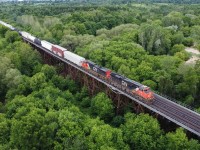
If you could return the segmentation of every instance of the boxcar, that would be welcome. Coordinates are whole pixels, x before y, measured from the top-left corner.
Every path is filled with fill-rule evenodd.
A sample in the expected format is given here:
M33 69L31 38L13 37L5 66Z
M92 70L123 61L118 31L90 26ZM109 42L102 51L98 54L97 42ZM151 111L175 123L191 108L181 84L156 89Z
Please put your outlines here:
M58 45L52 45L52 52L59 56L64 58L64 52L68 50Z
M82 66L82 63L85 62L85 58L71 52L66 50L65 52L64 50L64 58L75 64L79 66Z
M52 46L53 44L48 42L44 40L42 40L41 43L42 47L43 47L49 50L50 51L52 51Z

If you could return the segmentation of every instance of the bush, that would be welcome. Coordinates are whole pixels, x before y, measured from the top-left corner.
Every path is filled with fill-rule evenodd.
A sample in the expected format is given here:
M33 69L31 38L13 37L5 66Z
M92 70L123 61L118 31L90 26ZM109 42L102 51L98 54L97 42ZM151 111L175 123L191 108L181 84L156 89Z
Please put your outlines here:
M183 43L184 45L189 47L193 46L194 42L192 38L185 38L183 41Z
M110 121L110 120L114 115L114 107L112 103L112 100L108 98L106 94L104 93L100 93L98 94L92 99L91 104L91 109L93 114L99 116L100 118L105 120L106 121Z
M182 44L178 44L174 45L170 51L170 55L174 55L175 53L183 51L185 48L186 47Z

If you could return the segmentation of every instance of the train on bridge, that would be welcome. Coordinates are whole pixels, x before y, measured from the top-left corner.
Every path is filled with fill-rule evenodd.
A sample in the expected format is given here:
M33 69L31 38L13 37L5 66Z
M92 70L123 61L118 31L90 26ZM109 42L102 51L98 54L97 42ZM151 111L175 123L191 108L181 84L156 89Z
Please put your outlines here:
M15 28L12 26L0 20L0 24L7 27L12 30L18 32L22 37L27 39L35 43L36 44L41 46L51 52L79 66L83 68L92 74L102 79L116 87L133 96L148 104L149 104L153 103L154 99L154 94L150 89L150 88L137 82L127 78L122 75L119 74L114 72L109 69L102 67L89 60L85 59L85 58L78 55L69 51L65 48L61 47L61 46L50 43L48 41L42 40L24 31L20 31Z
M44 51L61 60L66 62L77 69L91 76L97 80L129 98L134 101L143 106L165 118L171 121L193 133L200 137L200 114L185 107L181 106L181 105L170 100L151 91L150 88L135 81L129 79L119 74L114 72L109 69L102 67L98 65L93 62L86 59L85 58L73 53L62 47L37 38L29 33L22 31L18 30L12 26L0 20L0 24L7 27L12 30L17 32L21 35L24 40L36 46Z

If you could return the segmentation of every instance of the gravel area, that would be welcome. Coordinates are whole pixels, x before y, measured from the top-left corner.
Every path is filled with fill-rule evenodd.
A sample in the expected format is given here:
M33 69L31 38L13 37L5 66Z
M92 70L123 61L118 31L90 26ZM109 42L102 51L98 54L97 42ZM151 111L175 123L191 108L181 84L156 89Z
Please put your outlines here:
M186 61L186 64L191 64L192 62L192 64L196 62L196 61L200 59L200 58L196 56L192 56L189 60Z
M186 47L185 50L186 51L190 53L199 54L200 54L200 51L199 51L196 49L190 47Z
M186 64L195 64L198 59L199 61L200 57L194 55L199 55L200 53L200 51L199 51L196 49L190 47L186 47L185 50L186 51L193 54L193 57L192 55L190 59L186 61Z

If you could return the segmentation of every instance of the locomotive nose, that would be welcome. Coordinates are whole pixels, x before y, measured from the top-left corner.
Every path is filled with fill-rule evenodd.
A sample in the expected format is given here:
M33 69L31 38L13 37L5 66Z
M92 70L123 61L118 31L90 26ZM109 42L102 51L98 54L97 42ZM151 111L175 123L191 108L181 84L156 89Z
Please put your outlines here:
M148 97L149 99L153 99L154 97L152 92L150 92Z

